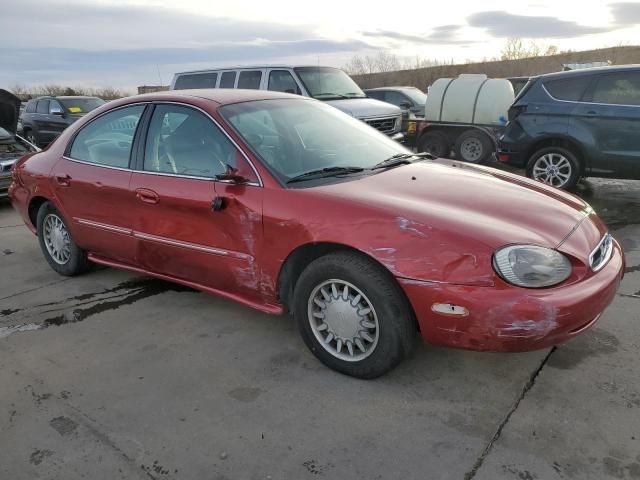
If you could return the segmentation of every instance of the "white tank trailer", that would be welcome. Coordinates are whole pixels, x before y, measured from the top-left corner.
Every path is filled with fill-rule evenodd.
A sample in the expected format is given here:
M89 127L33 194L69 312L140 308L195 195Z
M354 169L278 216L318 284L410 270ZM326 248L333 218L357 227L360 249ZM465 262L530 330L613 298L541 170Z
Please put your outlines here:
M453 150L457 159L473 163L486 162L497 149L497 137L507 122L509 108L514 101L514 91L511 82L506 79L492 79L482 74L462 74L455 78L443 78L436 80L429 89L425 109L425 119L416 142L417 151L426 151L440 157L448 157Z

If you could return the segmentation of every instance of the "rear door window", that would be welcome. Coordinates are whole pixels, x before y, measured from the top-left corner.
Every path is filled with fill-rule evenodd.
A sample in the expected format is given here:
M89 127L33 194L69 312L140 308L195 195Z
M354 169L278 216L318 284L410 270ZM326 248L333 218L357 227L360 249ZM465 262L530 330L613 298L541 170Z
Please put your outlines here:
M547 90L555 99L567 101L581 101L585 91L590 84L593 77L589 76L581 76L577 77L546 81L544 85Z
M227 72L223 72L221 76L219 88L234 88L235 85L236 73L235 71L231 71Z
M177 78L173 89L187 89L210 88L216 88L217 74L216 72L211 72L209 73L189 74L181 75Z
M257 70L253 71L241 71L239 76L237 88L244 89L259 89L262 77L262 71Z
M623 105L631 105L635 106L640 105L640 72L636 73L625 73L601 76L597 79L593 94L592 102L597 103Z
M69 155L72 159L80 160L96 164L124 168L128 167L131 154L131 150L136 129L145 106L139 105L116 109L97 118L82 128L76 136L71 147Z
M285 70L274 70L269 73L268 90L296 94L300 94L300 90L295 80L289 71Z
M48 100L39 100L37 103L36 109L36 113L44 114L48 114L49 113L49 109L50 101Z

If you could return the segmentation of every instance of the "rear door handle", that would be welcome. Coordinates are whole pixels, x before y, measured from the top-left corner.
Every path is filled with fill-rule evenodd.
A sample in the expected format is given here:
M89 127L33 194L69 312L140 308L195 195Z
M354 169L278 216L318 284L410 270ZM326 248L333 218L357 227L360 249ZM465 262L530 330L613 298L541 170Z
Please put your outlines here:
M140 189L136 189L136 197L141 201L145 203L153 204L157 204L159 201L159 195L152 190L143 188L138 188Z
M59 186L68 187L70 186L71 182L71 176L67 174L65 175L59 175L55 177L57 182Z

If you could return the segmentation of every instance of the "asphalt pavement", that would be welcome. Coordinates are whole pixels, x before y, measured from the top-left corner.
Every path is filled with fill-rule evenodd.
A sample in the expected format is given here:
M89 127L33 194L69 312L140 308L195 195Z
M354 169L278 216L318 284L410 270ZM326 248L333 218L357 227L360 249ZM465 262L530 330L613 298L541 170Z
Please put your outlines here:
M617 297L593 329L557 348L522 354L486 354L419 345L412 357L386 376L373 381L356 380L326 369L305 348L290 317L266 315L228 301L172 284L106 268L97 268L83 277L64 278L49 269L34 238L8 204L0 204L0 479L313 479L561 479L640 479L640 182L596 179L582 182L577 192L595 208L627 251L627 271Z

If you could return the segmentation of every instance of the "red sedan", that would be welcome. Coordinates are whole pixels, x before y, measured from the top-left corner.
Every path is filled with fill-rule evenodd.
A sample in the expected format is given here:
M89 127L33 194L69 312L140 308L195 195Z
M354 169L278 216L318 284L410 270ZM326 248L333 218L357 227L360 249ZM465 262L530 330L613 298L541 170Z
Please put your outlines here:
M307 346L325 365L352 376L371 378L389 371L409 353L417 331L431 344L490 351L524 351L556 345L592 326L615 295L624 270L623 251L588 204L572 195L495 169L415 155L367 125L321 102L292 95L260 91L224 90L191 90L136 96L109 103L72 125L45 151L24 157L16 165L9 197L29 228L37 235L47 262L63 276L84 273L93 262L167 279L231 299L271 314L292 311Z

